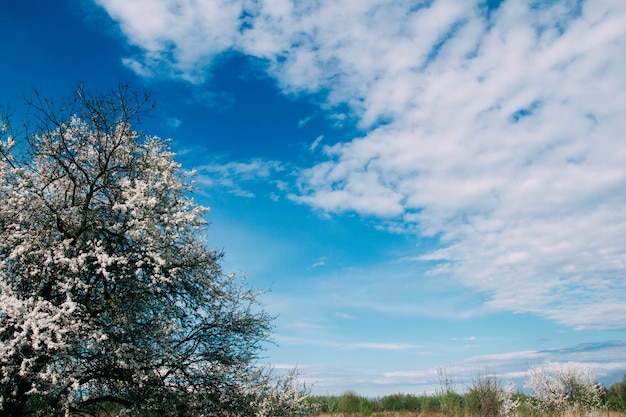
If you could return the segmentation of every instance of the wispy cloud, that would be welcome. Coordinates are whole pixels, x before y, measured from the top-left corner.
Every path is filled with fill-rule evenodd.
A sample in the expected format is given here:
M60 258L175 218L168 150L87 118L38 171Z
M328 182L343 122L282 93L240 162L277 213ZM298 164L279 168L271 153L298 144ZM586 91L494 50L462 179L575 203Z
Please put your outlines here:
M475 355L449 362L444 365L412 365L410 361L383 367L374 366L357 368L340 365L321 365L310 362L300 363L299 368L305 370L308 382L313 383L317 393L324 393L333 388L345 389L346 385L354 389L369 389L379 393L432 393L441 388L442 375L448 378L456 390L463 391L469 386L478 374L487 373L496 377L505 383L514 382L520 390L524 388L527 373L534 368L556 369L566 367L587 369L603 384L611 383L620 378L626 368L626 361L621 353L626 347L626 341L606 341L604 342L580 344L557 349L533 350L516 350L498 353ZM322 349L327 349L335 355L352 350L380 350L383 355L396 355L408 353L407 359L419 355L424 358L421 351L425 347L411 344L384 342L363 342L341 343L324 339L287 339L280 341L308 347L315 346Z
M391 371L384 373L386 383L431 386L437 381L438 373L445 372L461 390L470 383L477 374L483 372L488 372L506 381L511 381L517 383L519 388L523 388L527 372L534 367L542 367L554 369L565 367L575 367L589 370L599 379L612 375L626 368L626 360L615 360L617 352L626 347L625 341L615 341L595 344L588 344L578 345L563 349L553 349L541 351L529 350L474 356L455 362L451 363L444 367L424 369Z
M252 198L256 195L246 187L246 184L261 181L269 183L275 183L274 175L284 170L283 164L275 161L266 161L258 159L254 159L246 162L232 162L220 163L219 161L208 164L200 165L196 167L197 175L195 179L197 182L207 188L219 187L241 197ZM274 201L277 200L278 194L271 192L268 197ZM275 184L276 188L280 188L280 184Z
M479 1L434 1L416 9L404 1L382 5L375 1L264 2L228 1L185 3L169 9L165 2L97 0L119 24L128 41L143 52L125 60L139 75L168 75L198 82L205 77L210 60L221 52L234 49L266 60L280 87L287 92L327 92L327 105L347 104L360 121L365 136L324 148L326 160L302 171L298 181L300 191L291 195L292 200L330 212L352 211L377 218L389 228L441 238L441 249L416 256L438 266L432 270L443 278L455 278L468 287L490 294L487 308L534 313L575 328L624 328L626 321L626 210L626 149L623 142L626 83L626 4L621 0L606 0L582 2L557 1L537 7L524 0L506 0L495 10L486 10ZM244 167L205 169L211 182L220 181L242 195L250 195L234 181L247 176Z
M462 392L470 386L476 375L487 372L506 383L514 382L521 391L524 387L527 372L536 367L554 369L570 367L590 370L599 380L614 377L626 367L626 361L602 361L605 356L616 357L616 349L624 349L624 343L612 342L592 349L586 346L576 346L571 349L582 350L576 357L560 357L556 352L526 351L515 351L502 354L482 355L468 358L462 361L450 363L443 367L442 366L419 369L403 369L378 372L372 369L357 371L343 368L306 366L306 373L308 381L318 387L319 392L333 387L350 386L359 386L359 381L368 388L375 387L376 392L396 393L395 392L433 393L441 389L441 380L442 373L449 378L455 390ZM596 360L593 355L599 355L600 359ZM604 383L614 381L610 379Z
M316 259L314 263L310 266L313 268L319 267L321 266L325 266L326 264L327 257L321 257L317 259Z
M324 326L317 324L309 322L301 321L296 321L288 323L288 327L299 329L319 329L324 328Z
M320 135L313 141L309 148L311 150L309 151L314 151L318 146L323 139L325 137L322 135Z
M459 337L453 337L452 340L457 341L457 340L470 341L475 341L478 339L474 336L470 336L466 337L457 338Z
M483 316L493 310L481 304L482 297L466 291L453 280L442 280L438 277L425 275L424 270L419 268L405 268L403 264L384 262L360 267L352 267L344 269L326 268L316 269L315 284L307 287L303 292L292 292L288 294L289 303L281 305L284 314L290 314L303 309L323 308L338 312L334 317L353 320L360 317L359 311L393 319L397 317L418 317L459 320Z
M179 119L174 117L171 117L166 119L166 123L168 127L175 129L179 128L182 124L182 120Z
M402 350L413 349L416 347L410 344L392 343L380 343L368 342L366 343L359 343L352 345L347 346L350 349L364 349L385 350Z
M360 342L362 341L345 342L333 340L319 339L313 339L301 337L287 337L283 336L278 339L281 343L287 344L304 345L309 347L314 346L318 346L336 349L339 350L371 350L391 351L417 349L415 345L404 343L382 342ZM305 329L322 329L323 326L312 325L298 322L293 327Z
M298 123L298 127L302 127L304 126L310 121L312 117L310 116L304 118L299 120Z

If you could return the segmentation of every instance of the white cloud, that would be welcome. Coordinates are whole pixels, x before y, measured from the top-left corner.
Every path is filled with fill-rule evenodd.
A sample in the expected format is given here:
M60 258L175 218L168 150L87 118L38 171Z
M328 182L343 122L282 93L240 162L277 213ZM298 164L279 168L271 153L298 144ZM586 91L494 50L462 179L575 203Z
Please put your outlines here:
M505 381L513 381L517 383L519 388L523 388L527 372L537 366L552 369L567 367L587 369L597 378L603 379L623 370L626 365L626 361L620 359L619 351L624 349L624 341L601 343L597 345L580 345L562 349L554 349L541 351L529 350L474 356L449 364L443 368L437 368L391 371L384 373L384 381L388 384L392 383L402 385L432 385L437 378L438 373L445 372L461 390L470 384L477 374L483 372L488 372Z
M317 259L316 259L314 263L310 266L313 268L319 267L321 266L325 266L326 264L327 257L321 257Z
M202 81L207 75L207 67L215 56L232 45L239 32L240 23L239 19L243 10L239 0L217 0L198 2L163 0L137 0L130 2L123 0L94 0L102 6L117 23L130 44L140 48L142 53L124 60L124 63L134 70L140 70L139 75L153 74L179 77L194 82Z
M325 327L321 325L308 322L300 321L295 321L288 324L288 327L300 329L320 329Z
M324 137L323 135L319 135L312 143L309 148L310 151L314 151L318 146L323 139Z
M312 117L310 116L304 118L299 120L298 123L298 127L302 127L304 126L310 121Z
M175 129L179 128L182 124L182 122L180 119L172 117L166 119L166 124L170 127L174 129Z
M414 349L416 346L408 344L390 343L384 343L376 342L378 343L368 342L365 343L360 343L352 345L349 345L348 349L362 349L385 350L403 350Z
M463 337L463 340L466 341L475 341L478 339L474 336L470 336L468 337Z
M420 259L441 262L434 272L456 278L466 285L490 294L489 308L535 313L576 328L624 328L626 288L626 193L626 146L623 141L626 104L626 4L622 0L574 1L562 0L533 7L525 0L506 0L488 18L480 1L439 0L414 8L415 2L345 1L292 2L288 0L187 2L98 0L118 23L130 42L144 52L126 60L139 74L160 73L197 81L204 77L211 58L223 51L233 49L268 60L271 73L286 92L328 91L328 105L349 104L366 136L325 148L326 160L303 171L299 180L300 192L290 198L326 211L352 211L380 218L391 227L442 238L442 250L422 255Z
M231 193L242 197L251 198L255 197L254 193L245 188L247 184L258 181L271 183L275 181L272 178L273 175L284 170L283 164L275 161L265 161L258 159L254 159L246 162L233 162L221 163L218 161L208 164L196 167L197 175L195 179L196 182L208 188L220 187ZM271 192L268 195L271 200L276 201L277 197L275 193ZM277 188L280 188L280 184L275 184Z
M444 366L426 366L422 368L414 368L408 363L396 369L388 367L384 370L374 367L358 368L340 365L322 366L310 364L299 364L298 368L306 370L306 379L320 395L327 394L329 389L335 389L338 395L347 386L360 391L369 390L378 393L392 394L400 392L421 394L434 393L442 388L442 377L447 378L457 392L463 392L469 387L478 375L486 372L505 383L514 382L519 389L523 389L528 371L536 367L555 369L567 367L589 370L594 377L603 384L609 384L615 381L626 366L626 362L621 354L625 346L623 341L592 344L583 344L561 349L541 350L525 350L473 356L449 363ZM326 346L343 349L358 349L413 350L417 346L380 343L358 343L349 345L326 344ZM317 340L300 341L304 345L324 345L325 341Z

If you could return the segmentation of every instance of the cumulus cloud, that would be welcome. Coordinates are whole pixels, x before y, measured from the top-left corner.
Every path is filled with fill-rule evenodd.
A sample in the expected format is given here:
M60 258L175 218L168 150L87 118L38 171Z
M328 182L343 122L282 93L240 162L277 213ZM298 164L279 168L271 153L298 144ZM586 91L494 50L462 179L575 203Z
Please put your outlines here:
M118 24L129 44L138 48L138 54L125 58L123 62L142 76L169 76L178 77L194 82L200 82L208 75L207 68L215 56L232 45L238 35L241 23L239 19L243 11L241 3L236 0L189 1L163 0L156 1L148 0L139 0L131 2L123 0L95 0Z
M139 74L163 74L201 81L213 57L224 51L235 50L267 60L270 72L285 92L327 92L328 105L347 104L358 119L365 136L324 148L324 160L302 171L293 200L330 212L352 211L379 219L392 228L441 238L441 249L417 256L419 260L439 263L434 272L490 294L490 308L535 313L576 328L625 328L626 268L626 147L622 141L626 125L626 4L622 0L531 2L524 0L505 0L493 11L481 1L439 0L426 2L359 0L300 2L273 0L264 2L217 0L209 2L97 0L119 24L122 31L139 52L126 60Z

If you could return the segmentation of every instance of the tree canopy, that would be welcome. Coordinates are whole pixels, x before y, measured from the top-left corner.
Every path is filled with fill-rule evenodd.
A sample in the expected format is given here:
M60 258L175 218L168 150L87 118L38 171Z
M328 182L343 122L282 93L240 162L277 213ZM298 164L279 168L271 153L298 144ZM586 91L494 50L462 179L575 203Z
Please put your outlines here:
M201 412L206 415L253 415L260 400L254 396L269 392L270 375L257 365L258 354L271 332L271 319L258 303L259 292L252 290L244 279L223 272L220 263L222 252L209 249L205 239L207 209L191 200L192 181L175 160L167 140L139 134L132 126L148 108L148 100L123 87L105 94L92 94L79 87L70 99L60 104L36 96L29 104L27 129L16 135L8 119L3 122L0 149L0 416L63 414L78 410L85 412L103 407L118 410L157 412L161 415L183 415Z

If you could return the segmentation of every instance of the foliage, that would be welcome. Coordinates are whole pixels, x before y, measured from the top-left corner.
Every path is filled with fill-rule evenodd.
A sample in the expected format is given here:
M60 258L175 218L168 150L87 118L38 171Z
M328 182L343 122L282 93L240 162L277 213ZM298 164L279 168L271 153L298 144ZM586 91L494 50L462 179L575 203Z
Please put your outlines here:
M376 408L382 411L420 411L422 408L421 400L420 398L410 394L393 394L385 396L378 400Z
M357 415L362 416L370 415L379 417L420 416L473 416L478 417L488 415L499 417L542 417L559 414L553 409L538 406L538 398L517 391L514 383L502 384L497 377L486 373L478 374L463 395L455 393L453 381L443 371L439 372L441 388L434 393L417 396L410 394L393 394L373 399L358 396L354 391L346 391L340 396L324 396L311 398L318 406L317 411L323 415L335 416L340 414L345 417ZM603 408L602 402L605 392L609 408L624 413L621 398L626 398L626 375L623 382L614 383L608 390L594 383L588 372L568 370L567 369L556 372L545 372L543 382L555 385L557 375L570 375L563 380L568 381L571 388L573 381L586 381L592 389L586 396L577 394L571 397L574 405L566 410L565 414L570 416L595 414ZM456 414L445 413L441 405L447 399L442 397L454 398L457 405L454 409ZM589 407L590 394L595 396L596 406ZM345 406L348 402L352 406ZM358 411L355 410L358 403Z
M444 369L440 368L438 371L439 380L440 384L440 388L437 393L440 404L440 410L444 415L453 416L460 415L463 405L463 397L456 392L455 389L453 380L449 377Z
M466 409L473 413L482 417L497 417L500 413L501 404L500 395L501 388L499 380L495 377L487 374L478 374L473 380L471 385L465 396Z
M361 398L359 404L359 414L366 417L370 416L373 412L373 403L370 399L366 398Z
M259 292L252 290L243 278L223 273L220 266L221 252L208 249L204 238L206 209L191 200L192 183L175 160L168 141L139 134L131 127L147 109L147 101L121 86L116 92L91 95L79 87L71 100L61 105L38 97L30 102L28 127L36 123L36 133L25 132L19 144L8 123L3 124L0 152L0 416L59 415L77 411L112 410L133 414L140 412L162 415L264 415L266 409L285 416L290 405L298 409L302 393L289 377L276 393L272 389L272 376L255 365L258 354L271 329L270 318L258 304Z
M359 408L361 399L354 391L350 390L343 392L339 397L339 412L343 414L350 414L355 415L359 412Z
M503 386L499 379L492 375L479 373L473 380L471 385L465 395L464 407L466 412L483 417L509 417L515 415L520 405L520 401L516 396L515 386L511 384Z
M437 396L430 395L426 396L420 397L420 411L426 414L435 414L440 412L441 402Z
M607 391L607 406L611 409L617 411L621 411L622 413L626 413L626 374L621 382L616 382L611 385Z
M339 398L336 396L320 396L312 398L316 405L320 413L326 413L332 416L336 416L339 412Z
M255 390L252 395L253 397L252 402L255 406L255 417L298 417L308 415L317 410L315 404L310 401L306 387L301 385L295 372L289 372L286 378L279 379L274 386L266 384L264 388Z
M531 405L535 410L560 415L566 412L572 412L582 415L593 415L603 408L603 387L595 382L588 371L567 367L551 370L540 368L531 369L528 374L527 385L533 394Z

